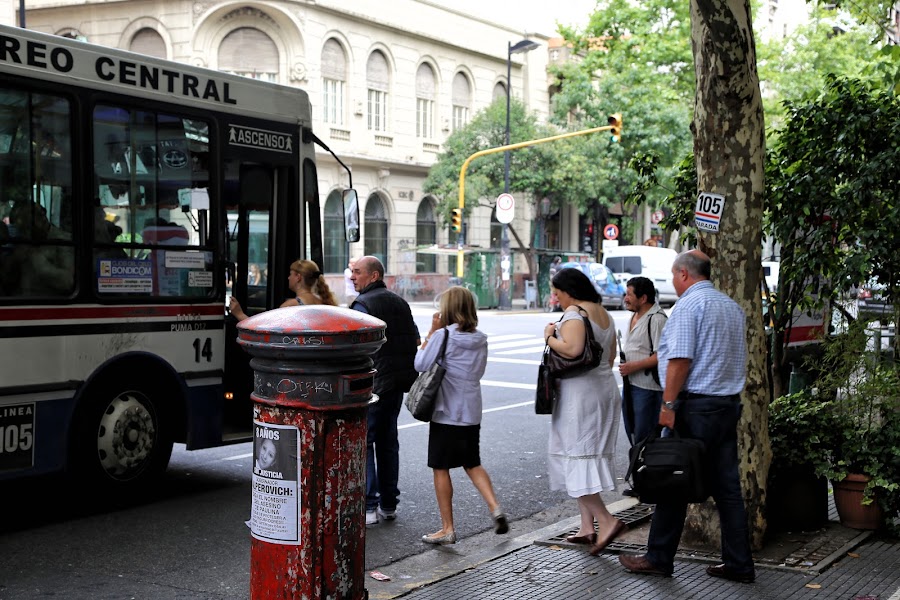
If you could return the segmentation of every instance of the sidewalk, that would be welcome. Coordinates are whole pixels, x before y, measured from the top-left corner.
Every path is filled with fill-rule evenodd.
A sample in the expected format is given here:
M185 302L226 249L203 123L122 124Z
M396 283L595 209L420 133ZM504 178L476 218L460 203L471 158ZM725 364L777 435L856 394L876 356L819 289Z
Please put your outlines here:
M702 600L707 599L773 599L814 598L818 600L900 600L900 545L867 532L844 528L834 519L817 532L776 535L755 557L757 578L755 584L740 584L707 576L705 566L719 562L718 549L680 549L673 578L661 578L627 573L616 560L619 553L644 553L652 508L627 498L609 506L610 510L629 525L629 531L598 557L589 556L585 547L565 543L565 536L575 532L580 518L575 516L545 528L505 541L482 553L466 556L466 540L452 546L442 547L380 569L391 581L366 580L370 600L398 598L445 600L565 600L621 598Z

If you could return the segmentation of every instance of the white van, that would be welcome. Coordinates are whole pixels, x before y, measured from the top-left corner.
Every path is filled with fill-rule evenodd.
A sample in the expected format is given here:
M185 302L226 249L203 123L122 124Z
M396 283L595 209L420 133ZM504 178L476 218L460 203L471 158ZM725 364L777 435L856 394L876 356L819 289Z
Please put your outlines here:
M653 281L657 290L657 301L662 304L674 304L677 298L673 283L672 266L677 254L673 249L639 245L628 245L609 248L604 251L602 264L612 271L617 281L624 286L629 279L636 276L643 276Z

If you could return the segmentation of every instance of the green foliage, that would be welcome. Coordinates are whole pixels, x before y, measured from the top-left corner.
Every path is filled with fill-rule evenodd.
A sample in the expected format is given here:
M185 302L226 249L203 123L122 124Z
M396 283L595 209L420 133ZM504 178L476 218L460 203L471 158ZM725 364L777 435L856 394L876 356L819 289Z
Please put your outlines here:
M888 300L895 300L900 283L900 236L896 225L900 220L900 146L897 142L900 137L900 99L889 92L877 91L861 81L829 77L825 88L817 99L811 102L790 102L786 104L787 120L778 133L778 141L771 149L767 166L768 195L765 210L765 227L782 244L778 306L776 312L776 334L788 328L794 308L808 310L828 300L838 300L846 289L873 276L888 287Z
M469 124L450 135L444 143L443 152L431 168L423 184L423 191L433 194L440 199L438 209L442 222L449 223L451 210L458 205L460 170L465 160L475 152L505 144L506 107L504 99L497 101L475 115ZM495 197L504 190L504 156L502 152L473 159L466 173L465 194L466 215L480 198ZM522 102L512 101L510 107L510 140L514 142L540 137L536 116L527 115ZM510 190L521 190L519 174L533 167L534 157L528 148L510 153Z
M550 70L561 90L554 98L553 111L554 123L567 123L569 128L586 128L604 125L609 114L623 113L623 131L620 150L597 154L597 169L608 174L608 183L597 190L599 203L608 205L628 199L633 203L648 203L657 207L664 198L664 190L672 185L676 165L689 150L692 142L689 125L694 82L693 61L690 45L689 3L662 0L635 3L624 0L612 0L599 6L584 29L562 28L561 32L579 59ZM626 167L634 157L656 156L655 186L646 186L645 175Z
M808 389L794 394L783 396L770 403L768 429L774 465L782 469L810 465L819 475L829 469L831 453L834 443L837 420L833 405Z
M814 97L825 85L827 75L861 77L868 80L885 79L889 56L880 49L883 38L879 37L880 30L876 24L857 21L833 9L818 6L813 9L810 24L799 27L787 37L761 42L757 45L758 71L765 90L764 101L767 124L778 127L784 117L783 101Z
M694 222L694 211L697 189L697 179L695 163L693 154L688 154L678 165L670 188L663 188L657 179L658 157L651 154L640 154L633 157L628 166L638 174L638 181L627 202L641 203L646 190L658 187L668 192L663 202L669 209L667 216L660 222L661 228L668 231L681 231L680 238L681 243L691 246L697 245L697 232Z
M627 181L617 177L619 169L610 169L610 161L621 160L621 148L609 140L609 136L597 133L543 143L510 151L510 191L527 194L537 200L548 197L556 207L566 203L582 213L598 203L608 205L611 197L617 197L629 185ZM449 222L450 210L458 205L460 170L465 160L476 152L505 145L506 106L504 98L476 114L469 124L452 134L444 144L444 150L430 170L423 186L423 191L436 195L441 201L438 209L444 223ZM483 155L473 160L466 171L465 190L466 213L481 199L491 203L504 188L504 153ZM559 128L539 124L536 115L527 113L523 104L517 100L512 100L510 110L510 144L549 137L563 133Z
M835 481L843 480L850 472L872 477L865 490L865 503L877 498L889 516L895 516L900 508L900 373L894 364L885 360L880 350L873 348L867 323L858 320L845 331L823 341L824 356L809 365L819 373L814 385L818 397L831 413L830 421L824 419L809 423L809 428L795 431L795 444L808 446L806 454L816 467L817 473ZM792 410L801 410L803 403L793 402ZM815 458L813 452L823 449L823 457ZM784 404L792 404L793 397L787 397ZM811 442L813 437L819 438L817 442ZM807 397L809 405L815 402Z

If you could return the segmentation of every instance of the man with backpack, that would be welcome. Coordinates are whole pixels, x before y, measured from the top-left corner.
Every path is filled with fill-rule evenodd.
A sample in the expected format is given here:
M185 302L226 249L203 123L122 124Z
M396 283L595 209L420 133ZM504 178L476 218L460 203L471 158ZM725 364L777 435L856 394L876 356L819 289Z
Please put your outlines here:
M623 402L623 412L625 431L632 445L645 438L656 426L662 402L662 389L657 369L658 362L656 352L667 316L656 300L656 290L652 281L645 277L634 277L627 281L624 302L626 308L634 313L631 318L627 339L624 345L625 360L620 363L619 369L623 380L627 377L630 387L630 402ZM630 490L625 490L625 495L632 495Z

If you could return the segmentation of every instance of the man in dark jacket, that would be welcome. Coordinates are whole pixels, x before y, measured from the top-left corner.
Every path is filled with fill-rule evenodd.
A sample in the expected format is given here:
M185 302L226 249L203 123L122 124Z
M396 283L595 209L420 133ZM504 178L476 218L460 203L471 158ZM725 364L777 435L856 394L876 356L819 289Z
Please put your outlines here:
M398 499L399 447L397 423L403 395L409 389L417 374L413 365L418 343L419 334L408 304L404 299L387 289L384 280L384 267L380 260L372 255L357 260L352 269L351 280L359 296L350 304L350 308L382 320L386 323L385 342L373 357L376 371L373 391L380 399L368 409L366 505L366 525L376 525L380 516L384 520L395 520Z

